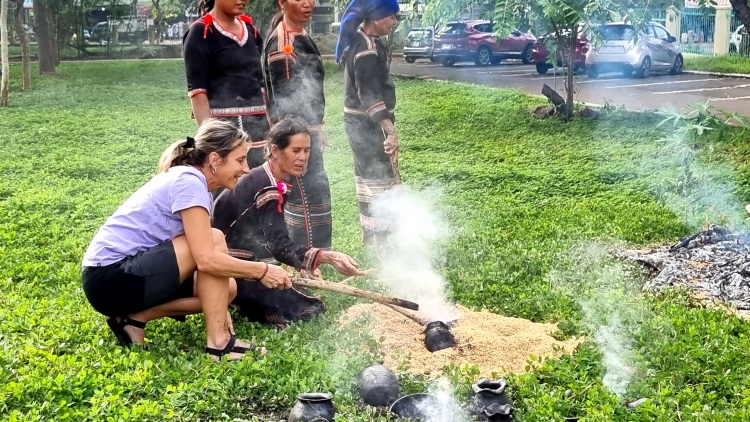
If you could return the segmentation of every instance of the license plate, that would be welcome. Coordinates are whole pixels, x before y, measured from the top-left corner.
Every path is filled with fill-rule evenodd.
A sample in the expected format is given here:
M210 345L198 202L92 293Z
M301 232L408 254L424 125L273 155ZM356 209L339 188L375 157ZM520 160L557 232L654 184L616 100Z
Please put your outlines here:
M603 46L600 52L604 54L613 54L622 53L624 52L622 47L618 46Z
M443 44L442 47L444 50L449 50L453 48L453 45L451 44Z
M412 47L419 47L420 45L420 43L418 42L413 42L412 45Z

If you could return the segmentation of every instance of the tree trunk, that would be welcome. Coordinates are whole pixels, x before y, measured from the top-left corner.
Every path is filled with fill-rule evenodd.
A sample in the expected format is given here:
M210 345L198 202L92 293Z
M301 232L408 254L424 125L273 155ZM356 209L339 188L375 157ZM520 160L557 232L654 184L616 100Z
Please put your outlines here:
M730 0L730 4L731 4L737 17L740 21L744 25L746 29L750 27L750 6L748 6L748 0Z
M39 68L40 74L55 74L54 46L49 21L49 12L43 0L35 0L34 6L36 14L35 19L35 30L37 37Z
M2 76L0 80L0 107L8 107L9 105L8 91L10 68L9 66L8 47L9 42L8 37L8 0L0 0L0 58L2 65Z
M51 13L48 13L47 17L49 21L49 27L50 29L52 48L53 46L52 53L55 67L59 66L60 62L60 54L59 35L57 21L57 16Z
M24 0L16 0L16 4L14 12L14 28L22 49L23 84L23 90L28 92L31 88L30 57L30 47L28 38L22 25L22 13L24 9L23 6Z
M562 50L568 55L565 58L567 59L566 88L567 97L566 104L566 118L571 118L574 106L575 82L575 54L578 35L578 29L576 25L569 29L571 30L567 44L567 49Z

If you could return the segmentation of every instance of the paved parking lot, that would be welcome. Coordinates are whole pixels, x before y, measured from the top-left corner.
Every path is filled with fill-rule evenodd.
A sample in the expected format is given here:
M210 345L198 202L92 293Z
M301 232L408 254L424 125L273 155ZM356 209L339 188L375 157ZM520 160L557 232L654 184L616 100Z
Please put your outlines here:
M645 79L625 77L618 73L601 74L598 79L589 79L586 75L577 76L579 92L577 96L578 101L600 105L608 102L613 105L622 105L631 110L669 109L680 110L690 104L708 101L713 105L728 112L737 112L750 116L750 79L743 78L688 74L674 76L667 73L657 73ZM525 65L515 61L508 61L496 66L478 67L471 63L461 63L449 68L423 60L410 64L394 60L391 67L392 74L417 75L431 76L437 79L469 82L496 87L516 88L532 94L540 95L544 83L555 88L564 96L564 76L561 71L555 76L550 69L547 75L539 75L533 65Z

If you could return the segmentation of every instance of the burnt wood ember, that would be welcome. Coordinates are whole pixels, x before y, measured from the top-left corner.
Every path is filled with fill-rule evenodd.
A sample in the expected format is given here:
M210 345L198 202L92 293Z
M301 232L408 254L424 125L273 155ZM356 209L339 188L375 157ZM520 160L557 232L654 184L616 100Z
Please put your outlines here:
M658 274L646 283L645 287L654 290L671 286L684 287L698 292L709 299L718 300L730 303L740 310L750 310L750 232L737 233L721 226L712 225L708 229L683 238L676 244L648 251L628 251L616 253L621 257L626 258L647 266Z

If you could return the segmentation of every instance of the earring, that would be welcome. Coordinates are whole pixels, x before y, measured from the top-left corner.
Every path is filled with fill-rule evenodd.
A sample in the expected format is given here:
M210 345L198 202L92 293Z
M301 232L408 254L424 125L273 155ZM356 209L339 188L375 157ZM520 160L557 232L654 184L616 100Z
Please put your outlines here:
M216 172L216 168L212 166L212 172L215 176Z

